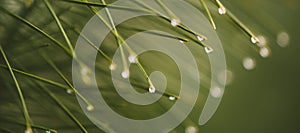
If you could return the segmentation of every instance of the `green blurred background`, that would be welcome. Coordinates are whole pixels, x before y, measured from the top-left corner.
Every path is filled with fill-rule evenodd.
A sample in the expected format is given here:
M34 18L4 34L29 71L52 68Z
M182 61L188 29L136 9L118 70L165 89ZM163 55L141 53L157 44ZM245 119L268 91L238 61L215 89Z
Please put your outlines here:
M300 33L299 20L300 2L296 0L222 0L223 4L229 9L243 22L258 35L264 35L272 51L271 56L265 59L259 56L258 52L251 44L248 37L228 18L212 13L218 27L217 32L223 44L226 56L228 68L232 73L232 81L226 88L221 104L212 119L205 126L197 126L199 115L207 95L209 86L200 86L207 89L200 92L196 107L185 121L171 132L186 132L192 126L202 133L285 133L296 133L300 132L298 128L300 117L300 109L299 105L300 99L300 71L299 53L300 47L298 37ZM40 56L37 51L41 49L50 57L67 77L71 80L71 59L49 40L0 10L0 42L8 57L13 67L62 83L65 83ZM62 132L82 132L80 129L56 103L28 77L16 74L24 94L32 121L36 124ZM17 91L9 73L6 69L0 68L0 132L24 132L25 128L22 110ZM57 39L63 42L63 39L53 19L42 1L36 0L28 9L24 4L24 0L1 0L0 6L22 16L32 22ZM80 29L94 15L84 6L55 1L50 1L60 18L72 23ZM61 100L87 129L90 132L102 132L88 120L81 110L74 95L70 95L60 88L44 84L48 88ZM119 113L136 118L147 118L143 112L128 111L123 103L117 100L110 103ZM283 48L277 44L278 34L285 31L289 36L289 45ZM243 68L243 57L250 57L256 60L256 68L249 71ZM66 28L73 44L75 43L78 36L70 28ZM155 106L151 108L144 108L144 111L154 112L149 117L157 116L160 112ZM115 91L107 89L104 97L116 97ZM202 11L203 10L198 0L187 0ZM168 103L167 99L161 99L166 108L170 107L173 103ZM205 60L202 65L210 66L206 56L198 58ZM212 12L216 12L216 7L209 3L209 7ZM112 56L111 47L105 47ZM1 56L0 60L1 64L6 64ZM43 50L47 43L51 45ZM143 18L148 21L154 18ZM136 27L143 27L142 23ZM200 74L209 74L207 71Z

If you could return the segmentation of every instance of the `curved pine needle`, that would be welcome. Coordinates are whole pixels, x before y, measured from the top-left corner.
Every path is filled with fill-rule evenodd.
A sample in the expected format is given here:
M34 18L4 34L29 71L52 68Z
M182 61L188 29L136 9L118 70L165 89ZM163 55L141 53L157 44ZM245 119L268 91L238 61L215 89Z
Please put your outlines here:
M26 130L30 132L32 132L30 118L27 108L27 107L22 91L16 78L13 71L11 66L2 47L0 44L0 51L8 67L7 67L10 73L10 74L12 77L18 92L22 106L25 120L26 124Z

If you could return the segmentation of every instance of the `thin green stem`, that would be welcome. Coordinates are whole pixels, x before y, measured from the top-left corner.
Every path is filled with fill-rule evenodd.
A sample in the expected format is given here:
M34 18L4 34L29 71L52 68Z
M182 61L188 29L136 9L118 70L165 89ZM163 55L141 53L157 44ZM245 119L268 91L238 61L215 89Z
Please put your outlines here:
M72 57L76 57L74 51L73 47L70 40L63 27L60 21L52 7L48 0L44 0L44 1L46 5L46 6L50 12L57 24L66 42L69 47L71 54L72 52Z
M66 89L64 90L70 89L69 87L60 83L44 78L41 77L33 74L29 73L13 68L11 69L15 72L31 78L41 81L45 83L47 83L58 87L61 88ZM1 65L0 64L0 68L7 69L8 67L9 66Z
M216 30L216 25L214 21L210 11L209 10L205 1L203 0L199 0L204 8L207 14L211 24L214 30Z
M85 97L80 94L77 90L71 83L58 68L50 59L51 58L49 58L44 54L42 54L42 55L46 61L57 73L66 83L75 93L76 94L88 105L86 106L92 106L92 105Z
M5 9L0 6L0 9L4 12L16 19L28 26L34 30L38 32L44 36L49 39L63 49L66 53L72 57L72 52L67 48L60 42L53 37L47 33L45 32L41 29L25 19L16 14L9 11Z
M30 132L32 132L30 118L27 108L26 103L24 99L24 97L22 91L16 78L13 71L11 66L2 47L0 44L0 50L3 57L8 67L8 69L12 77L18 92L20 99L23 109L23 111L26 123L26 130Z
M67 114L80 128L84 133L87 133L88 131L86 129L81 123L71 112L61 101L58 97L56 97L54 93L53 93L47 88L43 85L41 84L37 84L54 100Z

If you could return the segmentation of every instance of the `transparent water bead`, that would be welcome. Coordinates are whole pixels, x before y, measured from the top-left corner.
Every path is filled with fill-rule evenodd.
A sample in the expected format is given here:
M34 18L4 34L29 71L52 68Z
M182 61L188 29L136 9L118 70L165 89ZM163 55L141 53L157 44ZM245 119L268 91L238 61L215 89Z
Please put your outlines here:
M24 133L32 133L32 129L31 128L27 128Z
M121 74L122 77L126 79L129 78L129 70L124 70Z
M49 130L45 131L47 133L51 133L51 131L47 131Z
M183 40L179 40L180 43L184 44L184 41Z
M155 93L156 90L154 86L151 85L148 90L150 94L151 93Z
M243 65L246 70L250 70L254 69L256 64L254 59L248 57L243 60Z
M196 133L197 132L197 128L193 126L190 126L185 129L185 133Z
M264 47L262 48L261 48L259 52L261 57L265 58L269 57L269 56L271 52L269 51L271 50L265 47Z
M173 96L169 96L169 100L173 101L177 99Z
M259 42L258 44L257 42L257 46L262 47L266 46L267 42L267 41L264 36L259 35L257 38L258 38Z
M288 46L290 41L290 37L288 33L286 32L280 32L277 36L276 43L277 41L277 43L280 47L284 47Z
M220 98L222 96L223 92L223 90L221 88L217 87L212 87L210 91L210 95L215 98Z
M255 44L259 42L259 39L256 37L251 37L251 41L254 45Z
M67 89L67 93L70 94L74 93L73 92L73 90L71 89Z
M206 53L209 54L213 52L213 49L209 47L206 47L204 48Z
M137 57L135 55L131 55L127 57L129 58L128 59L130 63L137 63Z
M206 37L199 35L198 34L197 38L199 41L203 41L206 40Z
M111 65L110 63L109 69L112 71L116 69L116 64L112 63Z
M171 21L171 25L174 27L178 26L180 24L180 20L178 19L172 19Z
M226 14L226 8L222 7L218 8L218 11L220 15L222 15Z
M93 105L89 105L85 108L89 111L93 111L94 110L94 106Z

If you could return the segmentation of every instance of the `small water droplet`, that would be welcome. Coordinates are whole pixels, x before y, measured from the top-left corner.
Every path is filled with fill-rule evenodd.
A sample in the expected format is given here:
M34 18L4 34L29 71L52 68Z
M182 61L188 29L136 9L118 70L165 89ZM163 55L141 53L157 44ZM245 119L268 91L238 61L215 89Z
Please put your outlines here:
M67 89L67 93L70 94L74 93L73 92L73 90L71 89Z
M121 74L122 77L126 79L129 78L129 70L124 70Z
M137 63L137 57L133 55L130 55L128 58L129 62L132 63Z
M110 63L109 69L112 71L116 69L116 64L112 63L111 65Z
M25 131L25 133L32 133L32 129L31 128L27 128Z
M206 47L204 48L206 53L209 54L213 52L213 49L209 47Z
M183 40L179 40L180 43L184 44L184 41Z
M190 126L185 129L185 133L196 133L197 132L197 128L193 126Z
M93 105L89 105L85 108L89 111L93 111L94 110L94 106Z
M51 131L47 131L49 130L45 131L47 133L51 133Z
M267 42L264 36L259 35L257 38L258 38L259 42L258 44L257 42L257 46L262 47L266 46Z
M178 19L172 19L171 21L171 25L174 27L178 26L180 24L180 20Z
M198 34L197 38L199 41L203 41L207 39L203 36L199 35Z
M222 7L218 8L218 11L220 15L222 15L226 14L226 8Z
M154 86L151 85L148 90L150 94L151 93L155 93L156 90Z
M290 37L288 33L286 32L280 32L277 36L277 43L280 47L284 47L288 46L290 41Z
M250 70L254 69L256 64L255 63L254 59L248 57L243 60L243 65L246 70Z
M223 92L223 90L221 88L217 87L212 87L210 91L210 95L215 98L220 98L222 96Z
M251 41L254 45L255 44L259 42L259 39L256 37L251 37Z
M173 96L169 96L169 100L173 101L177 99Z
M270 53L270 49L269 49L265 47L264 47L262 48L261 48L259 52L261 56L261 57L265 58L269 57Z

